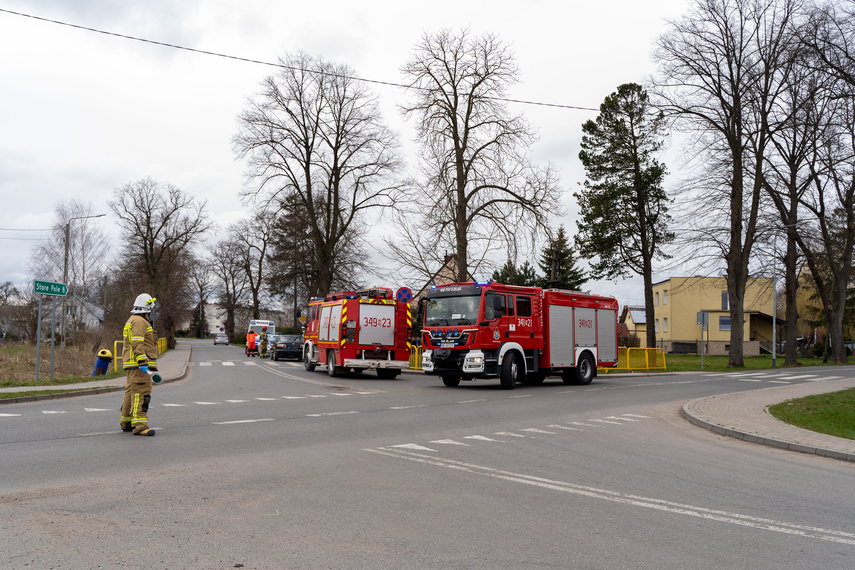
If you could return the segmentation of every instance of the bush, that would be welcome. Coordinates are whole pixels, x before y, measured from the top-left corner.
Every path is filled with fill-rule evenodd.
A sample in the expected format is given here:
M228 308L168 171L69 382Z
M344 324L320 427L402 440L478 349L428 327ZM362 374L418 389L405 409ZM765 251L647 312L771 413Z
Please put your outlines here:
M818 342L814 344L813 349L814 356L818 358L822 357L825 351L825 347L823 343Z

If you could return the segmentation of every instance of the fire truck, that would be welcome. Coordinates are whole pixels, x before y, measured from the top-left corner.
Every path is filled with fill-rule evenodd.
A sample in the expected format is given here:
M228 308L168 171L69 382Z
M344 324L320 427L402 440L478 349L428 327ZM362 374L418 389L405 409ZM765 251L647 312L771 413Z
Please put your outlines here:
M446 386L457 387L462 380L498 378L503 389L514 389L517 381L532 385L542 383L547 376L560 375L566 384L589 385L596 375L598 366L611 367L617 365L618 303L614 298L569 291L505 285L488 282L476 282L433 286L425 296L422 365L425 374L439 375Z
M303 359L306 370L313 371L317 365L326 365L328 374L332 377L351 370L357 373L370 369L376 370L377 376L382 379L393 379L409 366L412 320L409 302L413 296L407 288L399 288L394 299L392 289L376 287L359 291L348 291L332 293L323 298L312 299L309 304L304 336Z

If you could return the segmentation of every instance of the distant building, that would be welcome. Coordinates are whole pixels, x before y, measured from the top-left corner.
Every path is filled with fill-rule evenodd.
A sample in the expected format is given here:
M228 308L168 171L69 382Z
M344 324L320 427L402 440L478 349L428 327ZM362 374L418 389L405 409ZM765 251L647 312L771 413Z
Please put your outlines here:
M627 336L635 336L639 342L638 346L642 347L646 347L646 315L644 306L627 305L623 307L619 322L626 326Z
M654 327L656 332L657 346L663 348L665 352L686 353L700 352L700 343L703 339L705 353L722 355L730 353L730 339L732 324L730 318L730 302L725 277L673 277L653 285L654 303ZM744 300L744 339L743 354L747 356L758 355L771 349L772 338L773 278L748 278ZM702 311L708 314L708 330L702 334L702 328L698 321L698 316Z
M445 285L457 282L456 276L458 267L457 262L457 258L455 254L447 254L444 259L444 263L440 268L424 285L414 296L412 301L413 307L427 293L431 286L438 285ZM467 271L467 282L475 282L474 277Z

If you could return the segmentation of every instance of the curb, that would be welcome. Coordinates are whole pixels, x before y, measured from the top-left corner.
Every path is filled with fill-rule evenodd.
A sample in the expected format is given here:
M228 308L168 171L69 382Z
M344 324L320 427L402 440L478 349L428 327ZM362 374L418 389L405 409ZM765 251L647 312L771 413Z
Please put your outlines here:
M687 408L694 402L706 399L702 398L688 402L681 407L681 415L691 423L695 425L724 436L739 439L744 441L797 452L853 462L855 462L855 454L836 451L809 445L795 443L768 437L759 436L735 429L727 428L703 419L693 414Z

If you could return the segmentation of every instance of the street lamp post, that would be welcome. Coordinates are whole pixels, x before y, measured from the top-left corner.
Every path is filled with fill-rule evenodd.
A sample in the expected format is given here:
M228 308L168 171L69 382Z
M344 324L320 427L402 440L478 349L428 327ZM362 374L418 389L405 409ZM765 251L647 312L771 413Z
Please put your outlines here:
M69 218L66 224L65 231L64 256L63 284L67 285L69 248L70 234L70 225L73 220L93 218L103 217L107 215L102 213L102 214ZM64 296L62 300L61 340L61 351L64 351L66 333L66 296Z

